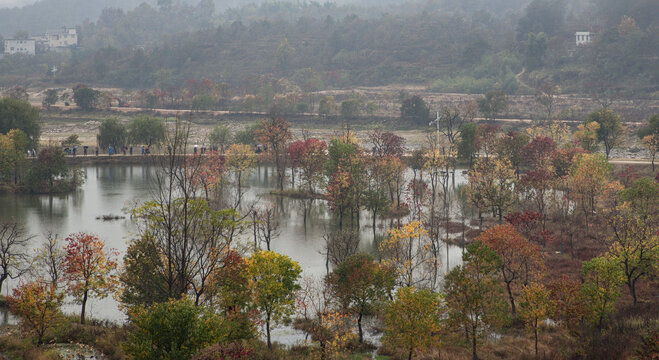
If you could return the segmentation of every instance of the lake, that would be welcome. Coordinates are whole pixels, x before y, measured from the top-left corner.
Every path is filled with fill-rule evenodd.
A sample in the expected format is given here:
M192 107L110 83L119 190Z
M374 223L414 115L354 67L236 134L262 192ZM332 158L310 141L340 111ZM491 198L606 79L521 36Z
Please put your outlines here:
M28 232L36 236L33 242L35 248L44 240L44 234L51 232L57 234L62 239L71 233L82 232L97 234L108 246L117 250L123 256L129 240L134 236L135 226L125 212L126 208L137 202L149 200L151 180L154 175L154 168L142 165L104 165L81 167L86 182L76 192L62 195L43 195L9 194L0 195L0 221L14 218L24 223ZM276 187L273 168L259 166L249 177L250 187L244 201L258 201L259 205L276 204L280 225L280 235L271 244L272 250L289 256L300 264L303 270L303 276L322 276L326 273L325 258L321 253L324 247L323 235L335 226L325 200L306 201L307 215L305 222L303 200L271 196L270 191ZM120 311L117 302L111 297L101 300L91 298L88 302L87 313L89 317L120 322L125 321L125 314ZM371 252L374 246L370 215L362 211L360 250ZM273 333L273 340L289 344L300 340L300 333L288 328L280 328ZM461 252L459 247L449 246L449 265L454 266L460 262ZM123 215L127 218L114 221L104 221L95 219L105 214ZM79 305L69 303L64 306L64 312L79 314ZM15 318L0 314L0 323L15 322ZM16 285L17 281L10 281L1 291L8 295L11 287ZM456 177L456 184L464 183L464 176L458 173ZM251 230L244 240L251 242ZM444 246L442 260L447 259ZM384 229L378 229L378 233L382 233Z

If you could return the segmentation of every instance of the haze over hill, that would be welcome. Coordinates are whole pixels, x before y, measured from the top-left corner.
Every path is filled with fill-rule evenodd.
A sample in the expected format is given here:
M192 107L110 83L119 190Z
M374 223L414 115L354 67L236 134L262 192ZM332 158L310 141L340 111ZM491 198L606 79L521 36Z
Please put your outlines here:
M220 17L226 20L244 17L254 13L262 5L279 6L287 1L256 0L141 0L0 0L0 35L8 37L21 30L31 33L38 33L63 26L75 27L86 21L96 21L101 14L103 9L110 8L120 9L127 11L138 7L142 4L146 4L156 7L160 6L164 7L182 5L190 5L195 6L201 3L214 3L214 13L221 14L230 9L234 10ZM384 12L411 12L416 10L422 2L413 6L400 6L407 2L403 0L331 0L329 1L291 1L295 6L320 5L324 7L341 6L348 6L361 15L379 16ZM493 12L521 10L530 0L508 0L457 2L450 0L424 2L428 4L435 3L439 4L445 3L447 8L462 9L473 9L480 8ZM359 8L378 8L376 11L360 11Z

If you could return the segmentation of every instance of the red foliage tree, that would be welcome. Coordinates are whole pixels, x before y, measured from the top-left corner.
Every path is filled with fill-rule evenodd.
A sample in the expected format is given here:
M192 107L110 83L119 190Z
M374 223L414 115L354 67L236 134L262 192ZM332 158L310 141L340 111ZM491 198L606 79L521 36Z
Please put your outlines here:
M105 244L95 235L83 233L70 234L65 240L66 244L65 249L66 256L62 264L64 277L67 282L67 287L70 295L73 295L82 306L81 311L81 323L85 324L85 313L86 305L90 292L103 299L115 287L116 279L115 271L118 263L113 259L117 256L117 251L105 249Z
M544 263L540 248L526 239L510 224L502 224L488 229L479 236L479 240L497 253L501 260L499 267L501 273L502 279L505 283L513 315L516 313L515 297L514 294L518 288L529 283L544 267Z
M521 149L524 163L531 168L538 168L543 167L551 161L556 151L556 143L549 137L544 137L538 136Z

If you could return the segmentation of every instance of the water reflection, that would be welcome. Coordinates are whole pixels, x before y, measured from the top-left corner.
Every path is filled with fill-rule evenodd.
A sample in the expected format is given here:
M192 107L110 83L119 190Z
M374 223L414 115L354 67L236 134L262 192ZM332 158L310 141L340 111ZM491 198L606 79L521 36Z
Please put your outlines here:
M43 234L51 231L62 238L73 232L87 232L99 235L110 247L118 250L122 256L136 228L129 217L118 221L104 222L95 218L105 214L122 214L124 209L134 203L147 200L151 196L150 188L155 169L145 166L109 165L105 166L89 166L81 169L86 180L82 187L74 193L63 195L38 195L12 194L0 195L0 220L6 220L13 217L24 222L28 232L38 236L35 240L34 247L43 239ZM276 186L275 173L271 168L263 166L255 169L249 180L250 187L245 196L245 203L257 202L259 206L275 206L279 215L280 235L271 244L272 250L285 254L301 264L305 275L323 276L326 272L323 235L337 227L325 202L321 200L300 200L273 196L268 193ZM111 297L100 301L93 299L88 303L90 316L123 322L125 316L118 309L117 304ZM369 213L362 211L359 250L373 252L376 247ZM450 246L449 251L449 264L453 266L459 263L461 255L460 247ZM380 220L377 225L380 235L388 225L387 221ZM68 304L64 309L69 312L79 312L78 305ZM456 174L456 184L464 183L464 175ZM245 241L251 245L251 231L247 231ZM291 329L279 332L284 340ZM442 259L446 259L446 248L443 248ZM16 282L10 282L8 286L14 286Z

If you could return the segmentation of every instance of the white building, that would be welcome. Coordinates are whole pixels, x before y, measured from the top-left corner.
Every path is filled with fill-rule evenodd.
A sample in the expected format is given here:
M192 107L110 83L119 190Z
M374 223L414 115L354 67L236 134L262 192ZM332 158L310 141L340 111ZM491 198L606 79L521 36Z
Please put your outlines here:
M63 27L63 28L56 30L51 31L47 31L44 35L47 42L46 45L52 49L70 47L74 47L78 45L78 40L77 29L73 28L67 28Z
M587 44L591 43L591 33L589 32L576 32L575 35L576 45L578 46Z
M9 55L18 54L31 55L35 55L36 43L34 39L5 39L4 42L4 53Z

